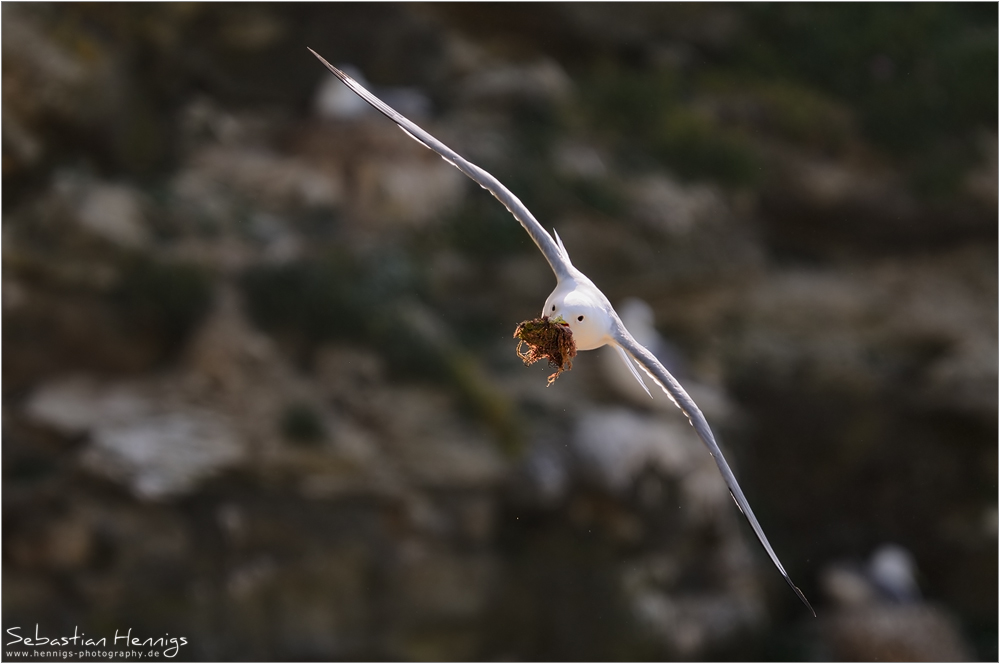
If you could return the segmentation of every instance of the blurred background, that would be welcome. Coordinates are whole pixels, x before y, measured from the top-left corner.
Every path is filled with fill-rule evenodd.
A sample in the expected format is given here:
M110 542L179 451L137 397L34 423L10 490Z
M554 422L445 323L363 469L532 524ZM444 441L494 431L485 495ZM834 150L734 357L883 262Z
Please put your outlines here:
M997 195L997 5L325 4L4 4L3 18L3 625L49 633L185 635L184 660L997 660L997 650ZM511 336L518 322L536 316L555 279L524 231L492 197L357 100L306 51L307 46L365 79L377 94L506 184L548 229L556 226L573 258L673 370L705 412L776 552L820 614L813 620L786 587L731 502L716 467L680 413L661 396L651 401L605 350L583 353L549 389L546 366L523 367Z

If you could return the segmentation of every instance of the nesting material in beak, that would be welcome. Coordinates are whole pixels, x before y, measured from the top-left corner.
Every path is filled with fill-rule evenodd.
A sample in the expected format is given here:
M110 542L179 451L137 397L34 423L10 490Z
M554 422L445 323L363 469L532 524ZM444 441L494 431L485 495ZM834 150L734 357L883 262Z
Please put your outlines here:
M551 366L557 371L548 377L548 385L552 384L561 373L572 369L572 359L576 354L576 347L571 329L561 316L551 320L547 316L522 322L517 327L513 336L519 340L516 352L527 366L546 358ZM527 344L527 351L522 351L522 344Z

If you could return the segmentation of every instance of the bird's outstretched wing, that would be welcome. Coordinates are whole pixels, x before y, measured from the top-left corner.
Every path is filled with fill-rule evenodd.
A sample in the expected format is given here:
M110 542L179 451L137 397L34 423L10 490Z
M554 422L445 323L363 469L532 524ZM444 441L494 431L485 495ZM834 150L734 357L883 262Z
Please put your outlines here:
M549 234L517 197L488 172L469 162L404 116L390 107L349 76L331 64L310 48L310 52L348 87L377 110L393 121L405 132L417 141L435 152L496 197L523 226L549 263L558 280L570 276L571 266L564 253Z
M664 391L686 416L714 458L734 500L748 522L773 563L801 602L816 616L815 611L802 592L792 581L768 541L737 481L722 453L706 420L698 407L683 388L652 354L632 337L623 326L614 335L616 344L634 358L637 362Z

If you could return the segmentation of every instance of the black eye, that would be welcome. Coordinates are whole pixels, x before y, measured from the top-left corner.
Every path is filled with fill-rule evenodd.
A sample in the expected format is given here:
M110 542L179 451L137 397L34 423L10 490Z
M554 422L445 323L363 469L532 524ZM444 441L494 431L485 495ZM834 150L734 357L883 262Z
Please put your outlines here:
M582 321L584 320L584 316L583 315L579 315L581 316L578 316L578 321Z
M554 305L552 305L552 309L550 310L554 311L556 310L556 306Z

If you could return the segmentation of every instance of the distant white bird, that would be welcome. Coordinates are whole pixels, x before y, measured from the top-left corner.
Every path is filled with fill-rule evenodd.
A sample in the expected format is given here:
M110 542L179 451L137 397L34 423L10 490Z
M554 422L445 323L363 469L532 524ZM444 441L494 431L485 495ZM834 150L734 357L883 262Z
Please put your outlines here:
M962 662L972 660L972 650L949 611L923 599L916 581L916 565L909 551L895 544L881 544L865 564L854 562L837 562L828 566L821 575L821 586L832 605L819 626L821 638L817 642L829 650L819 653L818 659L834 661L895 661Z
M699 408L675 379L649 351L632 337L606 297L589 278L572 265L566 249L556 232L554 240L519 200L489 173L469 162L379 99L354 80L309 49L326 67L354 92L390 119L415 140L432 150L495 196L523 226L540 250L555 274L558 283L545 302L541 316L556 320L560 319L570 328L577 350L591 350L607 345L614 347L637 380L642 384L642 380L633 361L638 364L684 413L714 458L731 494L775 566L793 591L815 616L815 612L802 592L791 580L768 541Z
M903 604L919 602L922 594L916 581L916 565L911 553L903 547L893 544L882 544L872 554L866 564L840 562L829 566L821 575L821 583L824 590L837 605L848 607L882 604Z
M894 601L903 603L917 601L921 599L920 589L916 581L916 566L913 556L907 549L895 544L882 544L871 556L868 566L868 575L874 585L887 597Z

